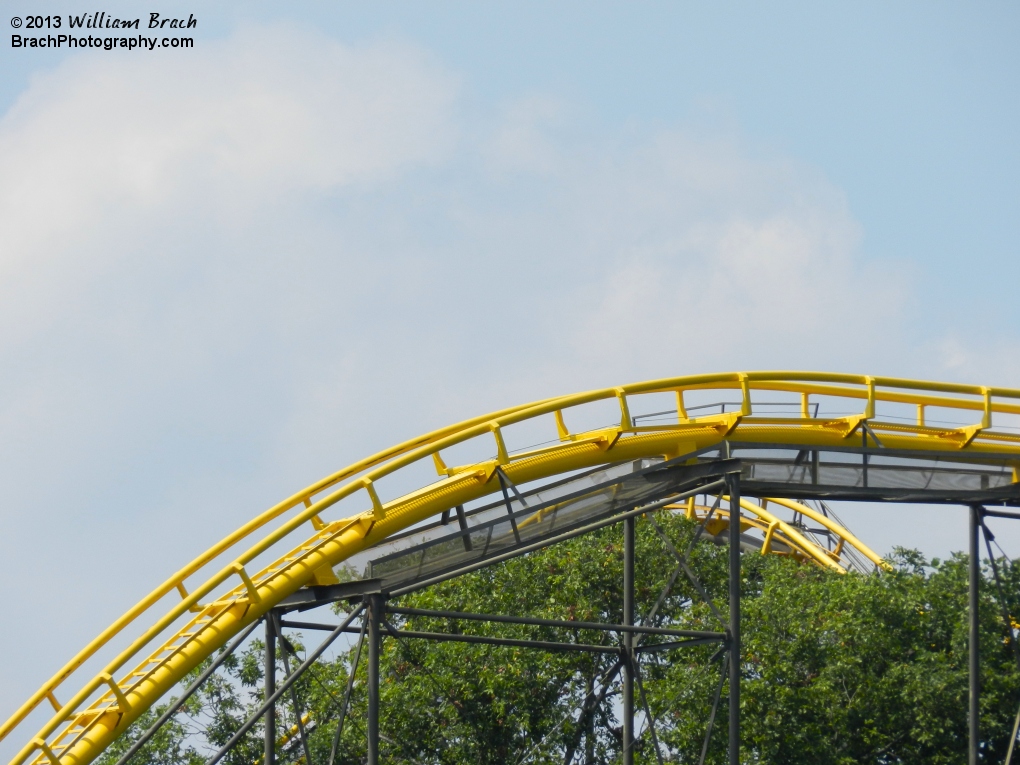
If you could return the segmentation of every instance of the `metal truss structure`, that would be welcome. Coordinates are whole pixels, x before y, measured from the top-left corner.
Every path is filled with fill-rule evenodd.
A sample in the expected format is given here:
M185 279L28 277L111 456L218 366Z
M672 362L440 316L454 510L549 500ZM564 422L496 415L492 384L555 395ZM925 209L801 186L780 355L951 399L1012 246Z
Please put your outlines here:
M54 709L16 754L10 765L87 765L208 657L217 659L159 720L165 722L259 623L266 629L267 668L275 667L278 638L286 628L328 629L327 639L281 682L268 670L265 705L208 764L214 765L287 691L337 637L353 631L369 646L368 762L378 762L378 658L382 638L502 643L509 639L400 629L390 616L424 616L578 629L578 623L508 615L438 611L411 613L389 605L389 599L616 523L624 527L623 619L617 624L585 623L584 628L618 636L618 645L549 641L508 641L529 648L616 653L623 680L623 761L634 758L634 710L642 694L639 655L714 641L726 655L729 680L729 758L739 762L741 551L787 554L833 569L880 567L883 562L817 502L841 500L956 504L971 507L971 758L976 763L978 693L976 611L979 531L985 516L1020 517L1004 508L1020 506L1020 390L826 373L758 372L672 378L553 398L496 412L426 434L344 468L264 512L185 566L88 644L0 727L0 739L41 714L44 701ZM720 632L657 629L635 622L633 587L635 518L680 511L700 523L698 534L729 546L729 611ZM293 621L293 612L352 598L357 604L347 618L335 625ZM265 765L275 765L276 733L271 714L265 717ZM697 583L684 555L674 549L679 569ZM111 657L102 655L114 641L127 646ZM355 580L342 583L336 576L341 566ZM122 765L142 746L137 742L120 761ZM784 521L772 507L794 513Z

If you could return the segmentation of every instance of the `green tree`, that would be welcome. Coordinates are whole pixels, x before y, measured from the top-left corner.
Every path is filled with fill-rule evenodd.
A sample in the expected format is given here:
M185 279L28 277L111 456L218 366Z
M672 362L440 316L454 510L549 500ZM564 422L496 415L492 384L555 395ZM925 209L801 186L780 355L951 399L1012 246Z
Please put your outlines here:
M765 763L958 763L966 753L967 643L967 558L926 561L917 552L899 551L892 571L878 575L836 574L785 558L745 554L743 569L743 761ZM381 654L381 728L383 761L444 765L467 763L598 763L619 761L622 739L619 720L620 666L617 655L534 650L386 637ZM622 538L616 526L393 600L392 606L527 615L565 620L619 622L622 611ZM665 762L697 762L705 736L707 719L725 662L712 645L642 654L641 679ZM263 645L253 640L133 762L198 765L210 745L222 744L261 701ZM685 550L697 528L681 515L662 514L637 524L637 613L648 624L690 629L723 628L687 577L680 574L665 597L659 598L676 572L671 548ZM981 604L983 761L1002 762L1020 694L1020 680L994 588L986 571ZM308 713L308 745L314 765L328 762L338 712L353 662L353 650L314 665L279 706L278 732L286 734L301 713ZM392 616L394 627L537 640L564 640L613 646L616 639L601 632ZM689 562L716 610L727 612L726 549L707 542L694 546ZM352 702L335 762L356 763L365 760L365 658L356 672ZM724 685L707 762L725 762L726 689ZM255 765L261 758L261 728L256 726L228 761L230 765ZM103 756L103 765L111 765L160 710L154 710ZM305 757L297 735L281 746L281 763ZM1008 597L1020 591L1020 571L1002 563ZM637 744L636 760L645 764L657 760L649 735ZM294 651L303 656L300 635L289 636Z

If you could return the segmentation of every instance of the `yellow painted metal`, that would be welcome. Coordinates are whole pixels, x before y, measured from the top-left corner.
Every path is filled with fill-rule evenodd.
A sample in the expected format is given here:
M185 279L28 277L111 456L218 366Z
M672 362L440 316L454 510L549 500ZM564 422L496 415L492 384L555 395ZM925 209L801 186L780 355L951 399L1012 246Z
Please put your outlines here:
M278 738L276 742L277 747L285 747L294 740L301 733L301 727L310 725L312 718L309 712L305 712L301 717L301 723L300 727L297 723L292 724L288 731ZM254 761L253 765L260 765L263 761L264 757L259 757ZM299 765L305 761L304 755L295 761L295 765Z
M817 522L836 536L839 541L835 550L842 551L847 543L882 569L888 569L889 565L847 529L807 505L786 499L769 497L760 505L741 497L741 532L755 527L765 534L761 554L775 553L770 544L775 539L780 539L796 557L809 561L820 567L845 573L838 553L826 549L804 534L793 525L781 519L766 509L766 503L775 503L806 516ZM716 510L706 524L706 530L715 537L729 529L730 512L724 507ZM710 516L710 508L689 503L682 506L667 506L675 510L683 510L689 519L703 521ZM728 503L729 497L723 497Z
M285 746L295 739L300 732L301 727L295 722L285 734L277 739L277 745L281 747ZM301 716L301 726L308 725L312 720L310 713L306 712Z
M888 569L888 563L875 553L848 530L821 513L805 504L788 499L778 498L769 498L769 502L774 502L810 518L835 534L840 539L852 546L877 566Z
M426 434L367 458L329 476L262 513L176 573L81 650L0 727L0 740L10 734L28 715L66 683L79 667L130 626L135 632L129 644L75 692L14 757L11 764L51 762L55 765L87 765L128 726L206 657L283 598L312 581L324 567L332 567L360 551L441 511L498 491L497 466L517 485L607 463L661 456L673 457L732 438L747 442L797 444L820 447L845 445L865 421L886 447L944 454L1015 454L1013 481L1020 481L1020 433L994 429L996 415L1020 415L1020 390L845 374L802 372L747 372L676 377L563 396L501 410ZM434 461L439 481L385 502L379 492L380 481L421 461ZM678 410L675 423L635 427L629 415L640 395L674 394ZM566 424L572 409L616 398L621 418L605 428L571 434ZM691 393L713 390L741 392L740 412L689 418ZM520 453L507 447L507 435L515 424L548 418L553 445ZM879 417L881 407L900 404L951 411L971 422L939 428L931 418ZM439 452L487 437L489 454L495 438L496 458L447 469ZM754 394L782 392L803 403L798 417L755 416ZM863 411L849 416L809 417L808 401L864 402ZM368 508L340 520L328 521L323 515L348 497ZM182 596L149 622L140 618L175 590ZM259 557L279 549L288 550L255 574L247 569ZM244 550L245 540L275 521L281 524ZM294 533L314 519L312 536L295 545ZM187 594L186 580L199 574L206 579ZM145 657L124 675L125 666Z
M822 568L832 569L845 574L843 566L833 565L833 561L823 562L828 556L821 554L820 558L806 551L813 544L810 540L786 537L780 527L783 523L779 518L768 521L756 515L741 514L741 533L756 528L763 533L762 555L789 555L801 561L811 563ZM705 526L708 533L716 537L726 534L729 526L730 512L727 508L717 509ZM697 508L694 519L703 520L710 508L703 506ZM790 552L779 553L774 546L775 541L781 542L789 548Z
M773 535L780 533L785 540L797 550L823 568L832 569L841 573L845 573L845 569L822 548L804 535L795 527L779 518L758 505L746 499L742 498L740 502L741 509L752 513L773 529Z

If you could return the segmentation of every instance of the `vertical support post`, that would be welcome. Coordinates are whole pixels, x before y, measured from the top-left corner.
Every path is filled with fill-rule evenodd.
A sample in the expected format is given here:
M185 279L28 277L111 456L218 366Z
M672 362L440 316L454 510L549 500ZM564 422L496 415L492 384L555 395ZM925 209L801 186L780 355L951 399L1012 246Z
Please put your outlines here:
M368 606L366 615L369 620L368 638L369 644L368 669L367 759L368 765L378 765L379 761L379 666L381 642L380 624L383 618L384 602L382 595L373 594L368 596Z
M585 754L584 765L596 765L595 756L595 719L594 708L587 715L585 735ZM587 698L595 700L595 677L590 677L586 684Z
M264 686L265 698L269 699L276 690L276 624L272 611L266 615L265 622ZM265 715L264 734L264 751L263 762L267 765L276 765L276 713L275 702L269 706Z
M729 674L729 765L740 765L740 693L741 671L741 615L740 604L741 582L740 521L740 477L737 472L727 476L730 509L729 530L729 630L730 649Z
M968 760L969 765L978 765L978 758L980 729L979 708L980 678L979 611L980 561L979 538L979 530L981 523L982 507L972 504L969 515L969 605L968 609L969 629L969 727Z
M634 637L632 632L625 632L622 639L624 654L623 676L624 680L623 691L623 765L634 765L634 670L633 659ZM624 543L623 626L633 626L635 607L634 602L635 580L635 518L631 517L624 520Z
M864 488L868 488L868 470L869 456L867 452L868 447L867 432L867 428L862 424L861 428L862 436L862 479Z

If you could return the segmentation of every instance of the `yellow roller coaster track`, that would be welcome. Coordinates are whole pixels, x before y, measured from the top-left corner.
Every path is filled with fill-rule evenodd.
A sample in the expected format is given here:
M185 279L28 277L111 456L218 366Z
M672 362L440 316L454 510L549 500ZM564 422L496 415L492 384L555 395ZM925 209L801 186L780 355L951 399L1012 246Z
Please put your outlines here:
M776 553L790 556L841 573L847 572L840 562L842 553L847 546L852 547L879 568L889 570L889 564L842 526L810 506L784 498L767 498L760 506L742 497L740 504L743 511L740 521L742 533L751 529L761 532L763 537L761 549L762 554ZM685 506L667 505L666 509L683 510L688 519L706 523L706 529L709 534L717 537L727 531L730 520L730 511L724 507L712 512L712 507L695 505L692 497ZM808 536L799 528L768 511L767 503L775 503L816 522L837 539L834 549L824 547Z
M285 597L304 586L335 581L333 567L386 538L446 510L500 490L497 470L518 485L581 469L631 460L680 456L729 440L749 443L792 444L821 448L846 446L855 434L881 441L883 449L976 457L985 454L1009 461L1013 483L1020 483L1020 432L1001 423L1020 414L1020 390L842 374L791 372L749 372L676 377L552 398L495 412L435 431L373 455L323 479L262 513L181 569L85 646L0 727L2 740L46 700L54 713L36 734L27 737L11 764L85 765L93 760L135 719L170 691L189 671ZM62 704L57 697L82 665L118 636L131 642L88 682L74 681L72 695ZM631 414L645 395L674 395L673 422L642 425ZM687 406L707 391L738 391L735 411L690 418ZM567 426L586 409L609 400L619 415L612 426L574 433ZM507 439L517 426L547 424L554 441L545 446L518 451L507 448ZM423 461L433 463L439 479L389 500L384 489L397 476L411 476ZM493 458L448 468L441 453L483 443ZM761 509L753 521L768 535L796 544L795 531ZM785 397L800 404L788 415L760 411L762 395ZM333 521L322 518L328 512L347 516ZM154 608L177 592L180 600ZM819 403L834 416L817 416ZM252 544L249 538L261 529L265 535ZM188 580L205 579L188 591ZM905 407L913 407L909 420L902 416Z

